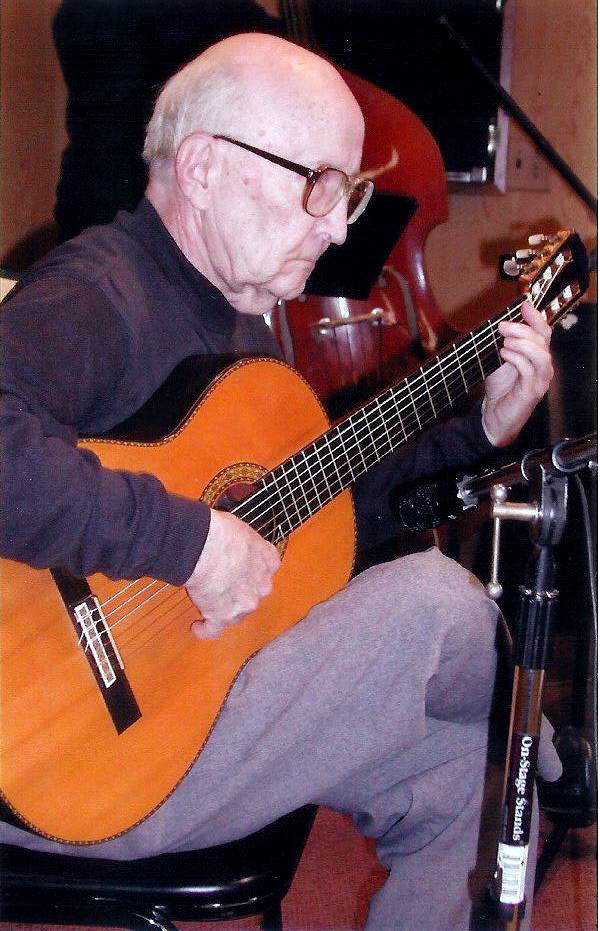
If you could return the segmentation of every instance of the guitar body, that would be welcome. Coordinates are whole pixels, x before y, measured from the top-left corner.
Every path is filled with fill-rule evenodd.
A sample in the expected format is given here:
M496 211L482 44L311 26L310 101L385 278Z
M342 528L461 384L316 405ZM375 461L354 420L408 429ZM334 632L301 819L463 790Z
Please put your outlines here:
M121 671L138 710L136 720L118 728L118 715L110 714L53 574L10 561L2 561L1 714L1 789L3 801L20 820L39 833L70 843L91 843L119 835L151 814L172 792L200 754L240 669L260 648L300 620L313 605L331 596L345 584L352 570L355 546L354 514L350 492L346 490L291 534L283 548L283 558L271 593L253 614L215 640L197 640L190 632L190 624L200 616L184 590L152 581L116 582L96 573L86 581L102 605L123 666ZM256 480L329 428L327 417L309 386L283 363L261 359L240 362L215 380L176 430L157 442L83 441L80 446L93 450L107 468L154 473L171 492L213 503L229 485Z

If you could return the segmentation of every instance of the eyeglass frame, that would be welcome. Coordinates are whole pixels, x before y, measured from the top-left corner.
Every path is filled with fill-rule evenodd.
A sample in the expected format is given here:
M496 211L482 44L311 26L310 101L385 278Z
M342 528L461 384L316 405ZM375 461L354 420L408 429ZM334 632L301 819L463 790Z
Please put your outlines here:
M366 182L371 185L370 193L363 195L367 202L360 213L347 223L351 223L358 219L366 207L374 189L374 185L372 181L359 175L354 177L349 176L346 172L334 166L323 165L316 169L310 168L252 145L240 141L228 136L215 134L213 138L226 141L261 157L307 179L308 184L304 191L302 203L303 208L308 215L315 217L327 216L335 207L344 196L350 197L353 192L360 183ZM341 173L345 180L344 188L339 198L325 214L312 214L307 208L307 202L317 181L328 169Z

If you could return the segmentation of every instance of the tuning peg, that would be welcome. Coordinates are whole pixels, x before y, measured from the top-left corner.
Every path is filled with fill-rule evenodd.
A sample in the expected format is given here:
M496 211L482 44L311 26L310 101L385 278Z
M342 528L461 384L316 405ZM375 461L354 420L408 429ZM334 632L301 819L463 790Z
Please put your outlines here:
M511 278L519 277L521 273L521 265L512 257L507 259L503 260L501 268L504 276Z
M527 265L536 258L536 252L532 249L521 249L511 254L504 254L500 256L500 270L502 277L514 278L520 276Z
M550 237L545 234L535 234L528 237L528 242L530 246L534 247L542 245L550 240Z

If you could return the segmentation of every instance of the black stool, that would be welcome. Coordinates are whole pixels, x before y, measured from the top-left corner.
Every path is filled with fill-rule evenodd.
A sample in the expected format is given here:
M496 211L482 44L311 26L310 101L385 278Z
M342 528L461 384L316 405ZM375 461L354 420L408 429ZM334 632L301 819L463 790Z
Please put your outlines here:
M277 931L282 928L281 903L290 886L314 821L316 806L308 805L287 815L244 839L193 852L166 854L132 861L80 858L32 851L14 846L0 846L0 918L5 921L28 923L90 925L174 931L173 919L189 921L216 921L262 914L261 928Z

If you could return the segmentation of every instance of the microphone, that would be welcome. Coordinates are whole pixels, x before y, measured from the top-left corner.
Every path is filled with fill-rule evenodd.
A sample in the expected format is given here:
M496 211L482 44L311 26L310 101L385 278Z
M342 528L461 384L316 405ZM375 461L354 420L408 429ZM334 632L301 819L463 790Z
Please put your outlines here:
M411 486L402 486L391 492L391 507L394 515L404 528L412 532L419 532L437 527L449 519L454 519L467 508L459 496L459 488L456 476L452 475Z

